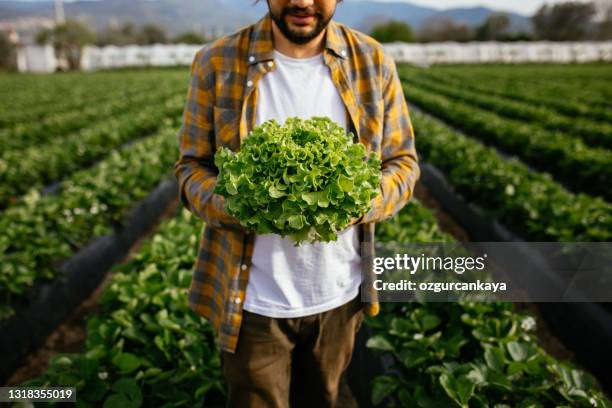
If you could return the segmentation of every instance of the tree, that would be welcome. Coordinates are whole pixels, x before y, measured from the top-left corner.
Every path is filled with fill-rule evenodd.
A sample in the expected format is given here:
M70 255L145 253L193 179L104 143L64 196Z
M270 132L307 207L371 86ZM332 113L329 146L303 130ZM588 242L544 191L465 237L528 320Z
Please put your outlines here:
M151 23L142 26L139 33L139 44L144 45L150 45L154 44L159 43L163 44L168 42L166 32L164 28Z
M607 2L601 1L598 5L600 17L597 25L595 39L603 41L612 40L612 4Z
M190 32L185 32L180 34L174 38L173 42L179 44L177 43L190 44L194 44L198 45L206 43L205 37L198 33L193 31L188 31Z
M65 23L56 25L54 28L40 31L36 36L36 41L40 44L51 43L55 49L56 57L60 60L66 60L69 70L76 70L80 69L80 63L83 47L87 44L95 42L95 33L88 28L85 24L75 20L67 20Z
M463 42L470 41L473 37L472 29L468 26L466 24L456 23L451 19L446 17L435 17L427 19L419 33L419 41L428 42L452 41Z
M126 22L120 26L116 26L108 25L98 36L97 45L102 46L110 45L125 46L139 43L139 34L135 26L132 22Z
M475 36L477 40L484 41L490 41L501 40L505 34L505 32L510 25L510 19L505 13L493 13L483 23L483 24L477 27Z
M522 32L510 33L505 33L501 35L500 36L498 40L501 41L509 42L526 41L534 41L533 34L521 31Z
M385 23L375 25L370 32L371 36L380 42L385 43L397 41L408 42L415 42L415 37L414 32L408 24L400 21L391 20Z
M1 30L0 31L0 70L9 70L14 68L15 64L15 48L8 34Z
M533 24L536 37L543 40L560 41L576 41L588 39L593 29L593 17L595 16L596 10L593 3L571 2L560 3L550 6L546 4L542 6L531 19Z

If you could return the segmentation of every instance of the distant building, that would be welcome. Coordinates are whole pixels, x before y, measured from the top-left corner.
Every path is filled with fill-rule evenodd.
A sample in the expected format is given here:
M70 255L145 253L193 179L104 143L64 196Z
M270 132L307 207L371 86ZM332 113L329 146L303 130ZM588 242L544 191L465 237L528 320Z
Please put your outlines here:
M35 45L26 45L18 47L17 52L17 67L20 72L47 73L55 72L57 68L57 62L54 51L52 46L48 45L41 46Z

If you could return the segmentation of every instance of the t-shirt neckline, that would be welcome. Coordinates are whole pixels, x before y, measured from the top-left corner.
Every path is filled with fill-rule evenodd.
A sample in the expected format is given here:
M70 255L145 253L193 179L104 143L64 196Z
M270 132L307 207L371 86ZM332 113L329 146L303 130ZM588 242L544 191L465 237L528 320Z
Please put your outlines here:
M290 57L286 55L275 49L273 51L274 57L284 62L292 64L313 64L318 63L322 60L323 56L323 52L320 53L311 57L302 58L298 58Z

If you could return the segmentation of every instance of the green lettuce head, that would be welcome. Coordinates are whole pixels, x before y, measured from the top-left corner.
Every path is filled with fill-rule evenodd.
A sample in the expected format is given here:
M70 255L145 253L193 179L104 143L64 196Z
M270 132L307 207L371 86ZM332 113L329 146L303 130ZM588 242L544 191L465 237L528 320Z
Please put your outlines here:
M369 211L372 200L378 194L381 176L381 162L373 153L367 159L364 145L352 141L353 133L346 134L343 128L327 117L313 117L307 120L289 118L282 127L274 120L269 120L254 128L242 144L238 154L222 146L215 155L215 164L219 170L215 192L225 197L227 213L241 221L241 225L260 234L271 233L287 236L297 245L304 241L311 242L320 241L327 242L336 240L338 231L344 230L352 218L360 217Z

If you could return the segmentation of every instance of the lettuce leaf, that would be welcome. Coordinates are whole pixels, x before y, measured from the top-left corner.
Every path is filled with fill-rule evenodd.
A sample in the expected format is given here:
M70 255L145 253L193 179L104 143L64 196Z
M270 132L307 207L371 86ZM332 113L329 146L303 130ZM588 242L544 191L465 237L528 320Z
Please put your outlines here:
M274 120L269 120L254 128L242 144L238 153L221 146L215 154L215 164L219 172L214 192L225 197L227 212L239 220L241 225L260 234L271 233L287 236L297 245L305 241L312 243L316 241L328 242L337 240L337 232L346 228L352 218L360 217L370 210L371 203L378 193L381 177L381 161L375 154L366 155L364 144L353 143L353 133L346 134L343 128L327 117L314 117L305 120L295 117L287 119L283 126Z

